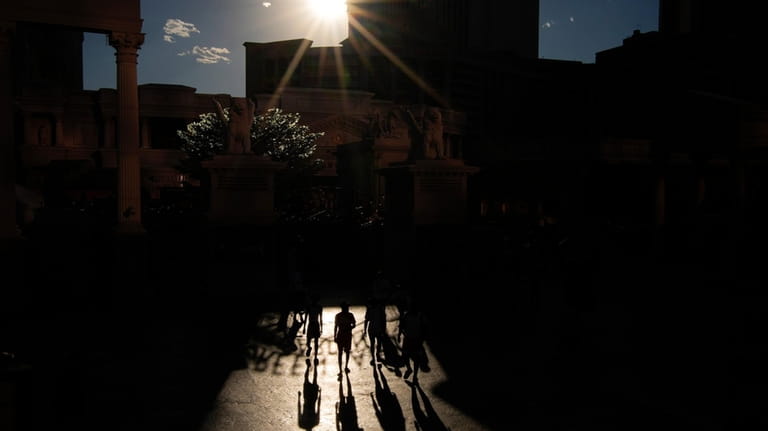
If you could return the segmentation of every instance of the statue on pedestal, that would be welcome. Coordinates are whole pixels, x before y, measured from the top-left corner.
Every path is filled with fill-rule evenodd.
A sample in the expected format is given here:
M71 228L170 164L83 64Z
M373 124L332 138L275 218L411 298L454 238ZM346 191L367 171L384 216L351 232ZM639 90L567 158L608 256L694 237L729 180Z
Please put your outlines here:
M248 154L252 152L250 139L251 133L251 128L254 118L256 107L255 103L249 98L231 98L232 102L229 111L229 116L227 116L220 102L214 98L213 100L217 108L217 113L220 120L227 125L225 136L225 153L230 154L238 154L243 153ZM256 154L263 154L264 149L254 148Z
M411 128L411 159L446 159L443 137L443 130L442 115L439 108L430 106L421 106L417 116L410 109L405 108L406 117L409 121Z

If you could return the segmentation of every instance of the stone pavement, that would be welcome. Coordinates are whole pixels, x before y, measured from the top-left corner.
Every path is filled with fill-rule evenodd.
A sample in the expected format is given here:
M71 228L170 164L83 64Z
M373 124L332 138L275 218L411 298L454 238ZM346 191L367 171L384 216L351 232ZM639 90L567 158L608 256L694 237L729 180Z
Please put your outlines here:
M736 269L702 269L702 265L662 264L615 253L602 253L596 267L575 261L559 270L517 275L481 253L468 260L472 269L464 279L454 271L428 271L403 284L409 295L421 303L436 328L429 346L432 371L420 376L424 396L383 366L378 391L365 339L361 339L364 307L354 308L359 323L349 382L355 403L340 404L344 419L366 430L423 430L526 429L649 430L662 424L682 430L767 429L764 396L768 383L765 311L768 298L761 266L750 277ZM114 275L102 250L88 248L85 254L59 247L61 255L86 257L103 265L68 282L47 267L32 267L30 280L15 290L16 300L6 300L6 313L0 321L0 351L17 352L17 359L31 368L0 380L0 411L13 416L18 426L0 429L153 430L300 430L299 418L316 430L336 429L336 403L340 401L335 346L331 340L333 308L343 297L353 304L362 304L368 283L336 281L312 286L326 301L324 336L317 367L310 366L307 380L303 337L298 338L295 351L279 349L274 329L277 292L266 291L257 283L235 284L235 279L210 277L202 261L186 262L187 254L169 252L186 248L173 244L160 256L181 256L174 266L163 260L160 273L149 271L150 283L138 283L130 272ZM305 407L315 370L320 391L318 416ZM385 411L381 423L376 415L374 401ZM387 398L384 381L397 396ZM390 309L391 326L396 324L396 314Z
M353 345L350 360L350 372L343 378L338 377L337 349L333 339L334 315L341 310L338 306L323 306L323 334L320 341L317 366L307 362L305 336L300 332L295 341L296 350L279 348L280 338L276 331L278 313L267 313L261 316L258 326L260 330L250 343L248 365L231 373L218 394L214 407L208 414L202 431L282 430L397 430L483 430L487 429L436 395L432 390L447 378L440 364L428 349L430 372L419 372L419 385L412 385L412 375L407 380L396 375L406 370L396 368L394 358L387 357L378 377L370 363L371 357L367 337L362 337L365 306L353 305L349 309L356 316L357 324L353 332ZM387 306L388 333L393 337L397 334L398 312L395 306ZM319 389L318 403L313 403L312 385L315 381ZM346 402L339 405L342 397ZM347 397L351 392L353 399ZM310 395L307 401L307 389Z

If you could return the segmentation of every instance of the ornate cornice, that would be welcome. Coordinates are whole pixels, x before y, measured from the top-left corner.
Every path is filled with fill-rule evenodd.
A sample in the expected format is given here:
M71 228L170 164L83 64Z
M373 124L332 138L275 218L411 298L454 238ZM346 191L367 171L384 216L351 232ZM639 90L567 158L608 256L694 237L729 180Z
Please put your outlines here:
M329 132L333 130L342 131L361 138L365 132L367 124L363 121L354 117L343 115L333 115L308 124L312 131L317 132Z
M109 35L109 44L118 50L125 49L139 49L143 43L145 34L143 33L112 32Z

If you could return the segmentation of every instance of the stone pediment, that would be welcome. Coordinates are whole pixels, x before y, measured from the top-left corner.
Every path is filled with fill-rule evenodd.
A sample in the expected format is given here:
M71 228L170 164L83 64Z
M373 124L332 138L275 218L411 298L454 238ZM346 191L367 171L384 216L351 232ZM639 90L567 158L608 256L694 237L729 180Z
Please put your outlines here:
M342 144L361 141L366 134L368 125L366 121L354 117L341 115L335 115L313 122L308 125L313 132L324 132L324 135L318 139L317 146L336 146Z

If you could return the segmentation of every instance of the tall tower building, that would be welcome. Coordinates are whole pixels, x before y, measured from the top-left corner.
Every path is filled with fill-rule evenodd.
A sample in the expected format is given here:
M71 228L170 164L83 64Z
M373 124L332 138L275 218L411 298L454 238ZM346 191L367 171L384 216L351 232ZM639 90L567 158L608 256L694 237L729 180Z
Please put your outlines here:
M349 30L350 40L361 40L361 32L368 32L392 48L399 48L406 44L421 43L441 45L452 51L476 51L511 52L523 58L536 58L538 54L538 30L539 0L513 0L505 1L483 0L350 0L349 5Z
M725 2L717 0L660 0L659 17L659 28L661 32L668 34L685 34L708 35L720 37L740 37L747 36L751 38L764 39L764 26L763 22L768 6L763 2Z

